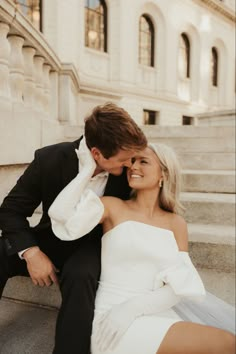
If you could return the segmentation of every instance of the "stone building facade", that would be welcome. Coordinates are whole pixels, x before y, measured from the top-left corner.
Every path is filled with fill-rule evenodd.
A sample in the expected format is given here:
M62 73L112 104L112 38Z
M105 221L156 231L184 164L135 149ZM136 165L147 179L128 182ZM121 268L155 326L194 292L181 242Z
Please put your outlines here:
M58 1L52 0L43 2L43 13L42 30L45 37L57 54L62 62L72 62L77 69L80 80L80 93L74 107L78 112L77 121L82 124L83 117L93 106L110 100L115 101L125 107L140 124L147 122L163 125L177 125L193 123L191 118L197 113L230 109L234 108L235 88L235 69L234 65L235 57L234 46L235 36L234 32L235 28L234 1L228 0L223 1L215 0L151 0L108 0L104 1L92 0L76 0ZM95 11L99 10L99 6L105 6L105 34L106 48L96 48L86 37L99 35L99 26L93 25L86 29L89 20L86 16L86 7ZM140 60L140 47L145 46L145 41L149 38L141 38L141 20L146 21L152 36L152 64ZM216 60L217 83L213 82L213 60ZM187 74L184 66L189 65Z

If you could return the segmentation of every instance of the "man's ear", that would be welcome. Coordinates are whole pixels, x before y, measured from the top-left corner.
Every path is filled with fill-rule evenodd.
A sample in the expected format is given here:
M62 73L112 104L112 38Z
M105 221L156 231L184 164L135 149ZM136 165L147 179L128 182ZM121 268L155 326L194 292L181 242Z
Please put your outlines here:
M101 155L101 153L99 149L95 147L92 147L90 151L95 161L99 160L99 159Z

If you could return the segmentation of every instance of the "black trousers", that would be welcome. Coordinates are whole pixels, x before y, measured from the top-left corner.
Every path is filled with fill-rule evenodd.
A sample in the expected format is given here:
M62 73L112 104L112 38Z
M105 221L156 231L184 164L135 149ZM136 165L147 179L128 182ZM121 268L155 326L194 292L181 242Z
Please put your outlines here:
M84 237L79 240L72 242L62 242L57 239L46 243L45 239L41 239L39 243L41 250L45 252L53 262L60 270L60 287L62 299L62 303L59 312L56 326L55 343L53 354L90 354L90 341L94 311L94 305L96 292L100 271L101 236L95 232L94 234ZM25 261L19 259L18 255L7 256L3 239L0 236L0 298L8 278L19 275L29 276Z

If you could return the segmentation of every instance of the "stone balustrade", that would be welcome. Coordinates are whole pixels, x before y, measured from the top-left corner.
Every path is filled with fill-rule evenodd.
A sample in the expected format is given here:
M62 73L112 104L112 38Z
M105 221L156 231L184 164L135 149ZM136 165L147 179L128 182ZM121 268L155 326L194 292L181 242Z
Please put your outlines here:
M50 47L44 37L17 8L13 1L7 0L1 0L0 11L0 126L0 166L3 165L28 163L31 159L34 149L46 144L53 143L58 140L63 140L62 125L72 122L76 125L77 115L77 106L79 86L79 80L77 72L73 64L61 63L59 58ZM6 155L6 147L13 140L23 149L11 150Z

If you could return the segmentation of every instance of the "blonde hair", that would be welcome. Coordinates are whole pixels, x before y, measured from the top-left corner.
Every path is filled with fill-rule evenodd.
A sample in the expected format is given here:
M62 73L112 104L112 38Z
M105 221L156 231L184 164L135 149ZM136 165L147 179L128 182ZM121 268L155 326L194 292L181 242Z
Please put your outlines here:
M159 204L162 209L173 213L180 214L185 210L179 199L181 186L181 176L180 165L177 157L173 149L168 146L163 144L153 143L149 143L148 146L156 154L159 161L162 172L163 178L163 183L160 189L159 200Z

